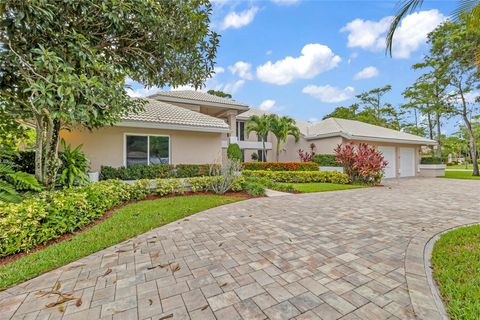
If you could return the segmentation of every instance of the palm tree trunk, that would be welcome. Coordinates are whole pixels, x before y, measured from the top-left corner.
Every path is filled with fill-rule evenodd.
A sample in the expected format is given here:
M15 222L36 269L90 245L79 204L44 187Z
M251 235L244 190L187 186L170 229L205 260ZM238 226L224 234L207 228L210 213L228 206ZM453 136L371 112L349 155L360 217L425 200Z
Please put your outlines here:
M266 152L265 141L265 137L262 137L262 147L263 145L262 153L263 151L262 160L264 162L266 162Z
M280 146L280 140L278 139L277 138L276 154L276 162L279 162Z

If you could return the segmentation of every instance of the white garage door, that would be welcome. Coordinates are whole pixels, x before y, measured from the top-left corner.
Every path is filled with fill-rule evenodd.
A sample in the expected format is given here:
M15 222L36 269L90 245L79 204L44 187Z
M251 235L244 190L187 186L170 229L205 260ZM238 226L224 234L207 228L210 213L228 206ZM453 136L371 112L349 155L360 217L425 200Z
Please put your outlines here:
M392 178L396 177L396 156L395 147L378 146L378 150L383 154L384 159L389 162L388 163L388 164L384 171L384 178Z
M415 176L415 149L413 148L400 148L400 176L403 177L408 177Z

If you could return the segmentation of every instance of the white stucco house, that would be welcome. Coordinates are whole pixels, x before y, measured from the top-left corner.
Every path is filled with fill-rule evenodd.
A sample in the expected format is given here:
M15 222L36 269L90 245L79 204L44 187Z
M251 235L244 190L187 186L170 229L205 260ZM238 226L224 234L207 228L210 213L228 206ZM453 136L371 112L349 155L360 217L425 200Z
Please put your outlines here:
M222 161L229 143L238 143L244 155L245 161L250 161L252 153L256 153L262 159L262 144L254 132L247 136L245 129L249 117L254 114L260 115L264 112L237 101L223 98L202 92L185 90L161 92L148 97L148 102L144 111L138 114L128 114L116 125L90 131L81 129L61 132L62 137L73 146L83 144L83 150L91 161L91 170L98 171L103 164L115 167L157 163L186 164L199 164L216 163ZM333 149L339 144L351 141L362 142L377 146L389 163L385 173L385 177L404 177L418 175L418 168L421 146L434 145L434 141L413 135L356 121L330 118L316 123L308 123L300 120L296 124L301 132L301 139L296 143L291 136L282 148L279 161L299 161L298 149L308 150L310 143L315 143L317 153L334 154ZM271 150L276 143L274 136L268 135L266 149ZM275 156L273 151L267 151L266 160L272 162Z

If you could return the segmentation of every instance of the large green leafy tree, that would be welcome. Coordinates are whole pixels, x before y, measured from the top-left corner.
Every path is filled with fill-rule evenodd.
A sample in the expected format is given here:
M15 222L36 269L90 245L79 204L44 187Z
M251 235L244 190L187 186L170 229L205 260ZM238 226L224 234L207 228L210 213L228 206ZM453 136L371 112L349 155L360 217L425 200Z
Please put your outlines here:
M348 107L338 107L331 113L325 116L323 119L334 117L337 118L355 120L371 124L399 130L401 125L400 123L400 119L402 112L398 110L391 104L384 101L384 96L392 89L390 85L386 85L386 86L370 90L357 95L358 102Z
M286 142L289 136L293 136L296 142L300 139L300 132L299 128L295 125L295 121L292 117L284 116L280 117L276 115L270 115L270 130L276 138L276 161L278 162L279 160L281 144Z
M408 110L413 110L415 117L415 121L418 129L418 123L417 112L425 118L427 122L428 131L430 139L435 139L438 145L436 150L438 158L442 156L442 135L441 131L443 119L451 113L450 98L448 91L448 81L446 81L445 76L442 69L435 69L435 62L427 60L427 62L414 65L415 69L429 68L434 70L419 77L412 86L407 88L403 93L404 97L410 101L402 107ZM433 131L435 127L436 132Z
M472 123L472 118L478 117L478 101L471 101L467 96L475 90L479 88L480 82L479 74L475 64L476 51L480 44L480 31L468 29L465 22L460 21L458 22L446 22L434 30L429 36L429 42L431 46L429 55L425 56L425 62L433 61L434 64L428 63L434 67L435 71L442 75L443 79L448 83L448 87L451 105L449 112L454 116L460 117L463 121L468 135L470 156L473 163L473 175L479 176L478 155L478 150L477 143Z
M116 123L124 113L142 109L143 101L128 98L125 87L126 76L149 86L177 86L189 84L199 88L212 73L219 38L209 27L210 3L206 0L183 1L137 0L111 1L83 0L3 0L0 6L0 41L2 45L0 52L0 89L2 105L6 105L11 115L33 122L36 128L36 143L35 174L37 179L47 185L52 186L58 167L59 130L80 126L91 129Z

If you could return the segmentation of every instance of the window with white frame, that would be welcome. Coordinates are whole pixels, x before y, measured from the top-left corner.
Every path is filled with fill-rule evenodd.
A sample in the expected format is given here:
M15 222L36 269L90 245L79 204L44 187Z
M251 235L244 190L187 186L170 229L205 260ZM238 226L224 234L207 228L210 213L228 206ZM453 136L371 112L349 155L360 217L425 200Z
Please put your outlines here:
M126 149L125 152L125 163L127 167L138 164L159 164L163 163L166 164L170 163L170 140L169 136L145 135L139 135L129 134L124 138L126 139L125 144Z

